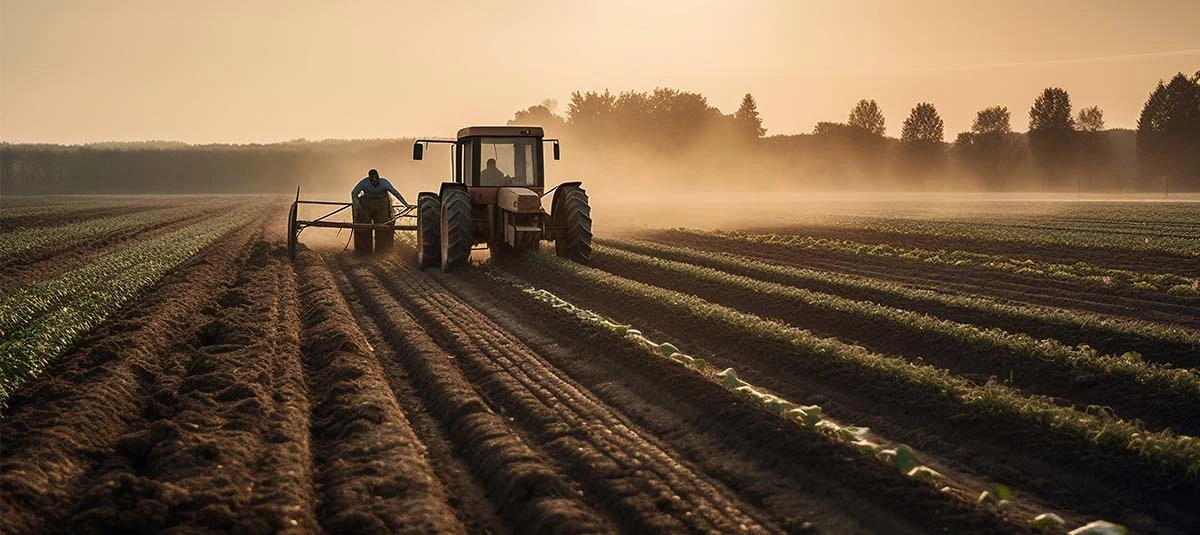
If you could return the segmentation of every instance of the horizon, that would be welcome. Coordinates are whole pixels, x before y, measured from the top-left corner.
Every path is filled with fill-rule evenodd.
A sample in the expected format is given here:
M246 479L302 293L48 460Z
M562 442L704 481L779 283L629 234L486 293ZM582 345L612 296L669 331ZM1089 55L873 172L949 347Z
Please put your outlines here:
M643 5L627 1L604 4L530 2L501 13L484 13L465 3L396 6L385 2L362 2L354 7L284 3L104 3L7 1L0 5L0 139L13 144L36 143L75 145L153 141L191 144L271 144L299 140L361 140L450 135L465 124L504 124L516 111L552 98L563 116L571 91L642 90L664 87L699 92L724 114L733 113L745 92L755 95L769 136L809 134L818 121L842 122L858 99L878 100L886 117L888 137L897 137L910 108L919 102L933 102L946 123L945 142L969 128L977 110L997 104L1010 108L1014 132L1027 130L1028 108L1043 87L1062 87L1070 93L1074 110L1098 104L1109 129L1135 129L1138 113L1156 82L1200 68L1200 42L1189 22L1200 18L1200 3L1177 1L1108 5L1062 0L1052 5L1021 0L986 6L928 0L901 5L879 1L836 4L760 1L747 5L719 2L692 3L672 0Z

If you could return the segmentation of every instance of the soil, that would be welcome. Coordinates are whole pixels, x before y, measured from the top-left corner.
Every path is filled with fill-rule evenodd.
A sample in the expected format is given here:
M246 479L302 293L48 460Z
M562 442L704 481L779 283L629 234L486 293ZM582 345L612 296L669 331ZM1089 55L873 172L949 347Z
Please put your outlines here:
M951 403L881 382L873 385L808 355L713 324L674 315L659 303L604 291L575 278L537 270L519 259L449 273L416 269L412 248L399 241L396 254L375 259L301 247L295 262L287 258L283 225L286 206L278 205L186 262L112 317L10 398L0 422L4 445L0 461L0 531L7 534L145 532L434 533L1027 533L1025 522L1033 511L1057 511L1075 526L1100 516L1146 532L1185 533L1200 528L1200 516L1187 508L1199 495L1176 477L1013 423L962 411ZM917 481L837 440L791 423L722 388L715 379L656 356L645 347L541 303L500 277L515 276L668 340L682 340L687 349L799 403L818 403L837 420L871 427L878 441L915 446L926 464L954 477L944 488ZM806 315L783 304L599 259L598 268L800 323ZM871 329L834 317L821 324L830 333L904 355L931 341L871 335ZM981 485L1004 481L1019 492L1016 506L1003 510L974 503ZM66 250L75 266L136 238L112 236ZM12 264L13 284L26 284L54 274L45 259ZM1145 400L1134 400L1147 422L1184 417ZM1087 391L1062 391L1085 400Z

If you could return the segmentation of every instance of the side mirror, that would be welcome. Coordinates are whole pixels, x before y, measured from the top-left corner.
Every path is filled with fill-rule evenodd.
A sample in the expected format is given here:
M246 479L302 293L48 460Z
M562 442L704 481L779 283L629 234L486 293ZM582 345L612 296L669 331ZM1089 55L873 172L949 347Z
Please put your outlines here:
M553 145L553 159L555 160L559 160L560 158L560 146L558 142L556 141Z
M413 147L413 160L423 160L423 146L420 142L416 142Z

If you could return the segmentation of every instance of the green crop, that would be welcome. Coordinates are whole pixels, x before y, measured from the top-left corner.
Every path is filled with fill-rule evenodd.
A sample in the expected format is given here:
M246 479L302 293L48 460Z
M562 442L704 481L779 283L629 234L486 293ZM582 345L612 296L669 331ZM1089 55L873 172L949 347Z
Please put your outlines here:
M68 242L100 236L111 233L132 230L158 223L185 219L213 209L214 205L207 203L169 207L81 221L64 225L23 229L0 235L0 256L11 256Z
M865 277L775 264L726 253L702 251L694 249L664 245L640 240L622 240L600 239L598 243L646 255L679 259L685 262L708 265L726 271L743 271L762 277L782 279L801 285L808 284L842 290L889 296L916 303L952 307L1022 321L1032 321L1075 329L1085 329L1175 344L1191 345L1200 351L1200 333L1182 328L1168 327L1156 323L1030 304L1009 304L981 297L948 294Z
M223 216L140 242L96 258L91 263L20 290L0 301L0 404L21 384L41 373L47 364L67 350L83 335L101 323L115 310L138 295L142 289L160 279L166 272L232 230L243 225L262 210L260 205L242 206Z
M1043 398L1025 396L1013 389L999 384L976 385L967 380L937 368L874 352L830 338L823 338L785 323L765 319L706 301L697 297L637 282L547 255L531 255L526 260L542 269L570 275L598 287L624 294L628 297L657 303L678 315L744 332L749 335L789 346L799 355L811 357L826 367L835 367L860 378L862 382L877 385L893 385L914 403L953 403L982 419L995 421L996 425L1008 426L1014 419L1042 432L1054 433L1078 443L1080 448L1097 448L1128 460L1145 462L1192 484L1200 479L1200 442L1191 437L1175 435L1169 431L1150 432L1137 425L1102 412L1086 412L1056 405Z
M792 303L794 308L812 310L819 314L840 314L872 320L898 331L917 331L928 337L938 337L980 349L997 350L1001 358L1018 362L1024 359L1038 360L1062 370L1102 375L1105 382L1122 385L1148 399L1165 396L1193 404L1200 404L1200 375L1189 369L1178 369L1156 364L1150 364L1126 355L1119 356L1103 355L1088 347L1069 347L1053 340L1038 340L1024 334L1014 334L996 328L986 329L942 319L925 314L759 280L706 267L648 256L597 244L595 252L641 268L658 269L672 274L719 284L723 287L744 290L747 294L768 295Z
M677 231L704 236L712 236L755 243L778 245L807 250L827 250L845 254L900 258L923 262L956 266L968 266L1049 279L1089 282L1101 286L1120 284L1144 289L1165 291L1174 287L1190 288L1196 279L1169 273L1152 274L1119 269L1104 268L1081 262L1070 264L1052 263L958 250L952 251L903 247L886 244L869 244L847 240L791 235L761 234L750 234L738 232L702 232L681 229Z

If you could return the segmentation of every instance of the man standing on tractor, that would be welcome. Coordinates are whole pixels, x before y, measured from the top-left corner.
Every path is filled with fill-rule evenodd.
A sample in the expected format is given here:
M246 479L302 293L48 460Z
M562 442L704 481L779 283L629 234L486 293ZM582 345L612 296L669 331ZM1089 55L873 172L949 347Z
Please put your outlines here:
M360 223L387 224L392 220L391 204L388 194L393 196L406 208L408 203L386 178L382 178L376 169L370 169L367 177L360 180L351 193L353 209L353 222ZM372 231L368 229L354 231L354 246L357 253L366 255L372 253ZM394 237L394 230L375 230L374 235L374 249L378 254L391 249Z

